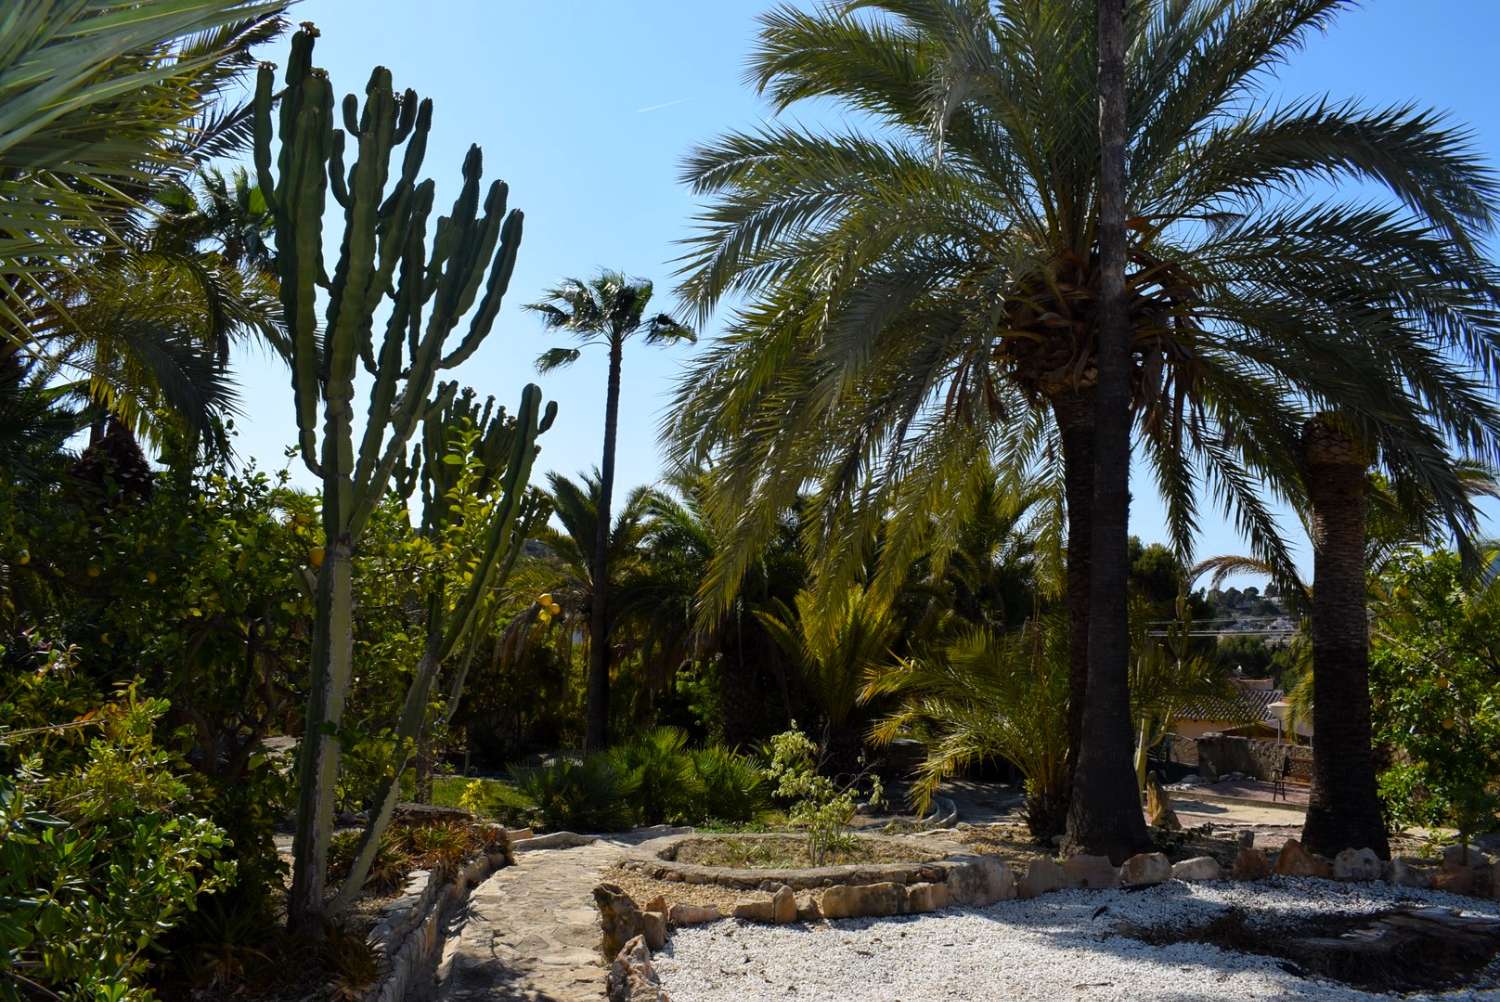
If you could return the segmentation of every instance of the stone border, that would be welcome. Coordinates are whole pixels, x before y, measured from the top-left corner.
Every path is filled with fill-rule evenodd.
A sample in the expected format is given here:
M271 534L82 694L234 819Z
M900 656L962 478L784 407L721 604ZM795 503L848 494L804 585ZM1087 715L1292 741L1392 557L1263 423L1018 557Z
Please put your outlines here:
M365 939L378 958L379 974L375 983L362 996L363 1002L402 1002L421 976L435 971L449 922L468 897L470 890L498 869L512 862L511 832L501 829L501 848L475 856L450 875L430 870L413 871L408 877L401 896L385 909Z
M663 837L642 843L617 865L657 880L749 890L767 886L784 885L798 891L844 885L887 883L911 884L944 880L942 869L948 861L970 857L970 853L948 853L913 837L859 833L856 837L909 846L914 854L931 858L909 862L854 864L793 869L760 869L719 867L677 862L672 854L685 842L731 838L743 840L782 839L796 836L783 832L722 835L690 833Z

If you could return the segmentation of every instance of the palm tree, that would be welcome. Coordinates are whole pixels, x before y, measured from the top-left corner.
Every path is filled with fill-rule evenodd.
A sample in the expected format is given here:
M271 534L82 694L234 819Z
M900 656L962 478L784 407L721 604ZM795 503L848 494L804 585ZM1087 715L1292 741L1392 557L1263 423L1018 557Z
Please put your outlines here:
M222 143L248 120L242 113L209 111L208 104L219 94L233 92L238 75L254 64L249 48L280 33L285 0L84 0L67 4L8 4L0 14L0 34L7 42L0 54L0 324L24 333L36 298L51 303L50 278L79 268L99 250L121 246L157 180L190 171L202 153L222 152Z
M927 545L929 522L887 512L961 513L974 499L974 458L987 454L1010 480L1042 464L1067 494L1071 687L1077 706L1086 692L1094 426L1102 284L1096 7L1091 0L992 5L973 0L875 0L766 14L752 72L780 110L809 98L830 98L879 122L880 131L819 135L783 124L725 137L691 155L684 174L708 203L684 261L683 296L706 314L727 294L745 298L725 334L685 375L666 428L679 462L716 455L720 472L709 508L730 541L711 576L710 591L727 594L792 496L807 492L804 540L831 594L868 565L875 528L888 526L880 547L899 567ZM1165 501L1174 549L1189 552L1204 489L1230 509L1258 556L1284 568L1293 563L1260 488L1263 482L1300 504L1299 425L1315 411L1334 406L1378 446L1387 477L1438 497L1450 529L1467 532L1475 525L1451 453L1497 454L1500 417L1487 385L1500 360L1497 274L1476 247L1495 219L1495 186L1463 135L1427 111L1314 101L1268 107L1254 99L1257 79L1346 5L1335 0L1157 2L1134 6L1126 22L1126 279L1133 428ZM1322 183L1329 177L1384 186L1390 205L1343 202ZM1074 734L1119 744L1122 684L1107 693L1111 728L1072 727ZM1122 789L1129 774L1127 750L1111 784Z
M609 524L614 475L622 353L626 341L640 333L647 344L670 344L696 340L692 330L666 314L645 315L653 292L650 281L627 279L622 273L603 271L589 283L570 278L546 293L543 300L524 307L541 315L548 329L568 332L585 345L604 343L609 358L604 435L592 569L593 593L590 615L590 660L585 751L595 751L607 746L609 713L608 582ZM572 364L582 355L579 348L553 348L541 355L536 366L543 373Z

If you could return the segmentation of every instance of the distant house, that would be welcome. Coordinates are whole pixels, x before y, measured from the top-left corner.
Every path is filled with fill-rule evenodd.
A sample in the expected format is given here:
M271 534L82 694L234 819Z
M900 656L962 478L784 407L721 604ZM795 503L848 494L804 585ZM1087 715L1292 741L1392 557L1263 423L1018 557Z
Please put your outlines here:
M1236 679L1232 681L1233 696L1199 698L1175 711L1169 739L1168 755L1171 761L1190 766L1198 765L1197 738L1213 733L1291 743L1305 743L1311 739L1311 725L1299 724L1294 733L1287 727L1291 707L1284 694L1268 679Z

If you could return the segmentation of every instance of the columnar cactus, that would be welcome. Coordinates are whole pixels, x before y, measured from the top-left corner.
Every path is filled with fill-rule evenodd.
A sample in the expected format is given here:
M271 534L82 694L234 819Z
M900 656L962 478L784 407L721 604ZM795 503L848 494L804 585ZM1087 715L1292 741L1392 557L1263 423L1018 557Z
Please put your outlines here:
M299 764L299 801L289 919L293 926L315 931L324 906L324 876L339 758L340 726L352 659L351 559L362 529L385 492L419 422L440 412L453 397L456 383L434 390L438 373L469 358L490 331L512 272L522 232L522 214L506 210L507 187L492 181L480 206L481 153L472 146L463 165L463 184L449 216L438 217L429 249L428 222L435 196L432 180L419 180L433 107L410 90L396 94L389 70L377 66L368 81L363 108L353 94L342 101L343 130L335 127L333 90L325 72L311 65L316 29L306 24L293 37L283 92L274 95L273 67L261 67L255 99L255 163L259 184L274 215L282 305L291 346L293 383L301 456L321 482L326 555L317 575L312 682ZM324 267L323 220L329 192L344 213L343 233L331 280ZM361 364L372 379L363 431L356 451L353 424L354 380ZM528 385L521 409L533 415L524 433L535 434L540 391ZM459 344L448 350L449 336L479 300ZM374 337L375 316L385 300L390 305L381 338ZM355 160L345 169L346 143L354 143ZM273 106L279 101L279 124L273 129ZM273 172L273 137L280 141ZM318 321L319 298L324 299L323 324Z

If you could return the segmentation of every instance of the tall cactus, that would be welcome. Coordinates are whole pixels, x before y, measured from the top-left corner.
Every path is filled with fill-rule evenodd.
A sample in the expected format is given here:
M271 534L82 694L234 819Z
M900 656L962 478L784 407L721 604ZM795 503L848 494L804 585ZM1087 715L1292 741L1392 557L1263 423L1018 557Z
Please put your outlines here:
M307 23L294 35L275 127L273 66L261 66L254 103L255 165L260 187L274 215L282 305L292 344L292 375L301 455L308 468L321 479L325 556L317 575L311 687L299 765L299 793L289 920L293 928L316 933L324 910L324 879L339 761L341 719L350 679L353 644L351 559L362 530L384 493L419 422L442 411L457 390L452 382L434 392L437 374L466 360L488 334L511 276L522 233L522 213L506 210L507 186L492 181L480 209L481 153L472 145L463 164L463 184L449 216L438 217L429 251L427 229L435 194L432 180L418 180L431 122L432 102L394 91L389 70L377 66L368 81L363 108L353 94L342 101L343 130L335 128L332 87L325 72L311 65L316 29ZM329 191L345 217L333 278L324 269L323 218ZM354 380L360 366L372 377L365 425L356 452L353 425ZM521 410L533 416L518 426L535 436L540 391L528 385ZM446 341L478 298L478 305L459 344L445 352ZM374 337L375 315L385 299L391 305L381 338ZM345 170L346 142L355 145L355 161ZM318 321L319 292L326 301L322 326ZM273 172L272 136L280 142Z
M409 463L397 464L397 488L406 496L420 479L423 498L422 533L436 537L445 534L462 520L455 495L459 490L488 500L482 523L463 526L470 543L453 561L455 568L471 568L466 580L452 581L440 574L426 583L426 638L422 655L408 688L395 733L395 758L376 791L372 810L349 873L326 911L334 915L350 903L362 887L396 805L402 775L410 763L414 749L423 743L432 689L440 673L473 633L486 600L505 580L533 526L547 514L538 494L527 489L538 434L548 429L556 414L556 403L550 403L539 423L540 390L531 384L523 392L520 409L514 418L507 418L503 408L495 412L492 397L480 413L470 389L426 416L423 435ZM469 658L459 658L449 685L449 713L461 694ZM472 455L462 456L463 436L473 434ZM455 465L446 461L453 456L468 460Z

